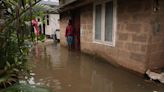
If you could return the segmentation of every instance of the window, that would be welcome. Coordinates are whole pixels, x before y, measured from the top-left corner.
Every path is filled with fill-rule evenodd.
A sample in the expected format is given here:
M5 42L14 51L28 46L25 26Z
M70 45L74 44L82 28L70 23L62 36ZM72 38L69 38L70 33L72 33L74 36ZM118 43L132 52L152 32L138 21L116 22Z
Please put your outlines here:
M100 23L101 20L101 16L102 18L101 13L101 9L102 11L101 7L103 6L99 5L96 5L96 12L95 25L95 39L97 40L101 40L101 21Z
M113 2L112 1L107 3L106 2L105 11L105 20L106 18L105 23L105 41L111 41L112 43L113 26Z
M38 18L38 22L40 22L40 18Z
M115 46L116 25L116 4L115 0L114 1L112 0L107 0L103 2L101 1L99 4L97 1L94 5L94 30L93 28L94 34L94 42L107 45L111 46Z
M49 15L47 15L47 25L49 25Z

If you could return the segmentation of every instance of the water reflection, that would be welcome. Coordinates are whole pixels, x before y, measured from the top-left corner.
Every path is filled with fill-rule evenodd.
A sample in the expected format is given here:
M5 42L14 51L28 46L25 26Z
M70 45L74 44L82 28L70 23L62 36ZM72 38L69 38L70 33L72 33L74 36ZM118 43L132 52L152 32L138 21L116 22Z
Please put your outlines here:
M48 87L54 91L52 92L154 92L152 91L164 92L164 89L163 85L159 84L149 83L145 82L144 79L138 77L134 75L114 67L107 63L104 63L104 61L99 59L76 52L71 52L64 48L62 48L58 45L54 45L51 43L49 43L45 45L38 45L33 51L32 56L30 61L32 61L35 66L32 71L36 74L34 75L33 75L35 83L36 84L43 85Z

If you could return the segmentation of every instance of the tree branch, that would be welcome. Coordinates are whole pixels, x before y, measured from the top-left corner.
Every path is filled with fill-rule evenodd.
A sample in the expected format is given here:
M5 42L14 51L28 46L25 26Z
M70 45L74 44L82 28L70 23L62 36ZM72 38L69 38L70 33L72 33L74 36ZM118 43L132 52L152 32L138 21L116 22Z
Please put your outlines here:
M11 20L7 21L8 22L3 24L5 25L1 28L0 27L0 31L4 31L8 26L9 25L14 22L17 18L19 18L32 7L36 6L35 5L41 1L42 0L39 0L35 2L35 3L31 5L31 7L29 7L20 13L20 15L15 17Z

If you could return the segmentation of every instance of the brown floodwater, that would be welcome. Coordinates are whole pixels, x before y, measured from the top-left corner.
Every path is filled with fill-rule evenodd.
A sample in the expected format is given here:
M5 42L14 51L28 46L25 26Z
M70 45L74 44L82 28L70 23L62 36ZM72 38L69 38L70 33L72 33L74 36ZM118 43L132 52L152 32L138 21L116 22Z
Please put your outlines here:
M36 45L36 46L32 52L30 61L33 67L32 72L33 78L31 79L31 83L34 84L41 85L47 87L53 91L51 92L164 92L164 85L158 83L147 81L143 78L137 76L133 74L116 67L113 66L100 59L96 58L93 56L91 56L77 52L71 52L69 51L65 48L60 47L60 45L49 42L50 43L40 45Z

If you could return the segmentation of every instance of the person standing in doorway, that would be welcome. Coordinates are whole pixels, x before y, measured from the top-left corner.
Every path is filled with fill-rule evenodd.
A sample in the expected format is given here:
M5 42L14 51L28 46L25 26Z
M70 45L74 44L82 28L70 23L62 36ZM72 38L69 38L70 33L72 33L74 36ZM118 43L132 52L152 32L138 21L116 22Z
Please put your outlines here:
M74 32L72 24L72 21L70 19L69 21L65 31L65 36L68 44L68 48L69 50L73 49L73 47L74 39L73 41Z

